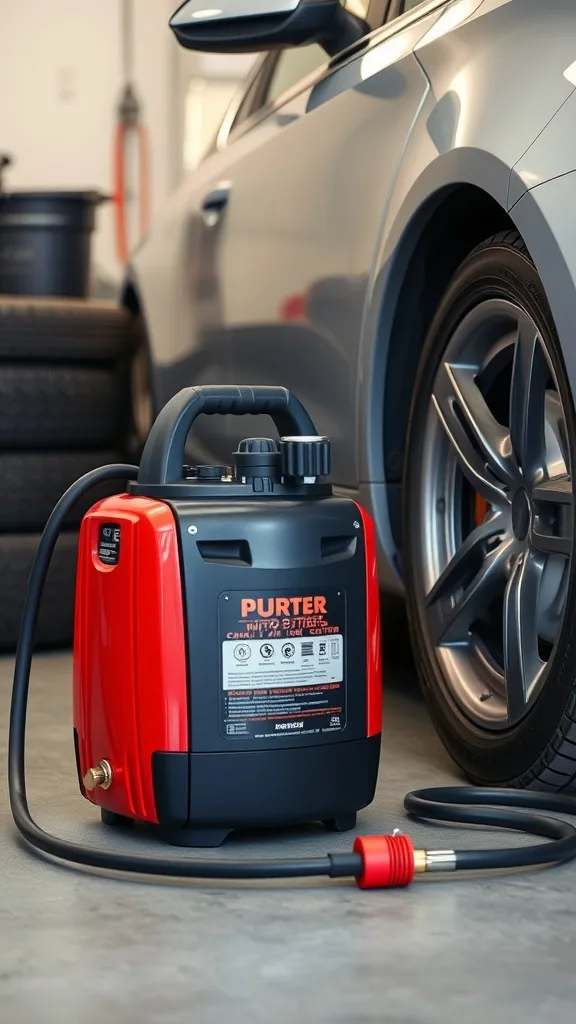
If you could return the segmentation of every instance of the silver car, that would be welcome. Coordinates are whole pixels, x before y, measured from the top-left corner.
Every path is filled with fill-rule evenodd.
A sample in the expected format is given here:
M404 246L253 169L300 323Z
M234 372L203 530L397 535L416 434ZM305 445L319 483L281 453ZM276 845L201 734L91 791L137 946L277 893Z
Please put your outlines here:
M406 594L416 662L434 723L449 752L469 777L480 783L565 788L576 778L576 569L574 563L573 469L576 452L574 400L576 372L576 2L567 0L217 0L215 7L188 0L171 19L179 42L192 49L262 54L200 168L186 180L130 263L123 300L145 320L152 390L157 408L185 383L283 384L303 400L319 431L332 437L336 489L362 501L377 521L382 588ZM239 433L252 433L255 425L204 417L194 457L206 462L226 463Z

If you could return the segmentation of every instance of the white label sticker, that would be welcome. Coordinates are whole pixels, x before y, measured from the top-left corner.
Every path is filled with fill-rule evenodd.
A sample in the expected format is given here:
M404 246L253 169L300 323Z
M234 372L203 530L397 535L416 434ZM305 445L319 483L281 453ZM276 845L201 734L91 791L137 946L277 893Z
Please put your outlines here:
M223 690L261 689L330 683L341 683L343 679L343 638L341 634L332 634L327 636L286 639L224 641L222 646L223 662Z

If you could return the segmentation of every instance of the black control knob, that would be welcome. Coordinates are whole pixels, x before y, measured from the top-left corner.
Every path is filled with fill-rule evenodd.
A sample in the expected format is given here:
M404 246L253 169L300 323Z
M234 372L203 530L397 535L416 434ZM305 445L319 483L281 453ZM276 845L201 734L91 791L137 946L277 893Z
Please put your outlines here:
M279 444L276 440L269 438L248 438L241 441L233 457L234 467L234 475L236 480L248 480L256 478L268 478L272 480L280 480L281 461Z
M331 469L331 446L329 438L320 436L301 436L299 437L283 437L280 441L283 476L312 482L321 477L328 477Z
M264 453L275 453L279 452L279 446L276 440L269 438L254 437L243 440L239 443L237 453L259 454Z

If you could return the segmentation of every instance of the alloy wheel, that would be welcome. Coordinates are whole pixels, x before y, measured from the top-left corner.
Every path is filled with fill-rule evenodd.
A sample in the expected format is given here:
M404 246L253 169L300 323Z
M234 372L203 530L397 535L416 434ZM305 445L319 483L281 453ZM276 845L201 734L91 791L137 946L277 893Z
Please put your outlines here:
M451 337L435 377L423 444L423 482L419 515L422 526L420 604L426 634L440 664L446 692L461 713L482 729L501 730L518 724L540 695L551 665L564 616L573 547L573 488L565 417L556 375L543 335L529 313L511 301L493 298L479 302L461 321Z

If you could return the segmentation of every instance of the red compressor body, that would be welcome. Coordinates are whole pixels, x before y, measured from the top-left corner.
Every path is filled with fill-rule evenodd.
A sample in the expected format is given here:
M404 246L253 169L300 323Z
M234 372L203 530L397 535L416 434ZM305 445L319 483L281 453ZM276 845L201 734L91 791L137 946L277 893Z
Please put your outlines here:
M317 436L312 421L296 398L283 388L208 387L184 389L161 412L146 443L137 480L126 493L100 501L86 514L81 527L77 585L74 660L74 728L78 772L82 794L100 807L104 823L153 822L170 843L189 846L217 846L232 829L320 822L342 831L354 827L357 812L373 800L378 771L382 707L380 620L374 527L370 518L354 501L334 495L329 480L330 442ZM271 414L281 439L247 438L233 455L233 467L184 467L186 438L198 414Z

